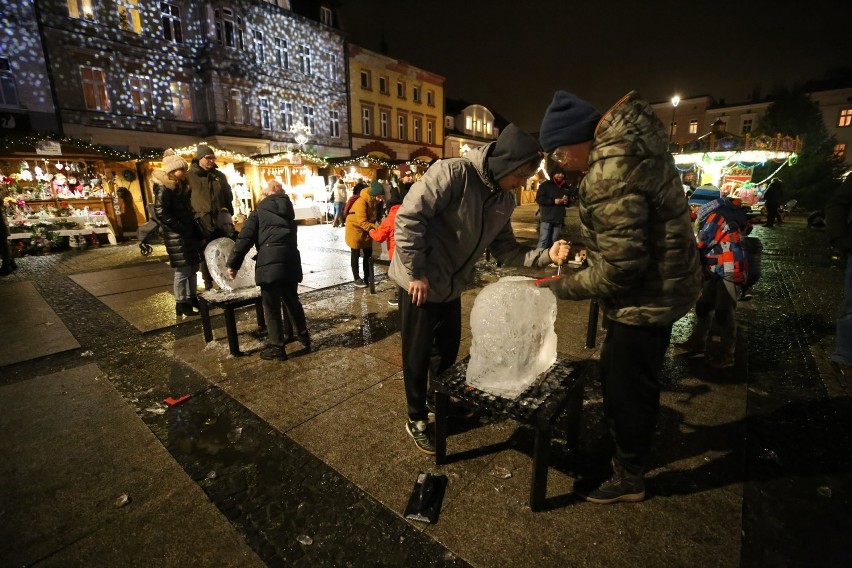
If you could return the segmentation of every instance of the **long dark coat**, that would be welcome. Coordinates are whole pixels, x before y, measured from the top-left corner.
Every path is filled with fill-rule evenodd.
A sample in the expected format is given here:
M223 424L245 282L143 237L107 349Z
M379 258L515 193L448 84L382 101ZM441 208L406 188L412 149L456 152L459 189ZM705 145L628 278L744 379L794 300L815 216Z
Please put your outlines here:
M235 270L239 269L245 256L254 244L257 249L255 272L255 280L257 285L264 285L280 283L297 283L302 281L302 271L300 254L297 245L297 228L293 206L288 196L283 193L275 193L263 199L249 216L239 234L226 266Z
M161 170L155 170L152 175L154 183L155 203L155 213L157 220L163 228L163 237L171 267L191 266L199 264L203 248L200 232L196 225L194 213L191 207L191 197L188 183L180 184Z

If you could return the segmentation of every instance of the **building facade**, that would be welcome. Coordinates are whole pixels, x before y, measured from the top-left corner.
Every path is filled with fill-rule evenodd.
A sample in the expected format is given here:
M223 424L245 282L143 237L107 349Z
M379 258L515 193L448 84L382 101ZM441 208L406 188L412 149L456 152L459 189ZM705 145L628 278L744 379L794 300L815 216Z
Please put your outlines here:
M444 157L458 157L462 156L472 149L484 145L497 139L502 127L506 126L506 121L496 116L491 110L480 104L471 104L464 101L453 99L448 99L444 119L445 132L444 147Z
M336 25L333 11L321 2L299 1L299 13L291 7L289 0L245 0L202 2L186 0L35 0L63 134L137 153L167 147L183 147L203 139L218 147L251 155L283 151L297 145L296 134L308 135L301 148L321 156L348 155L350 145L344 37ZM50 100L49 92L42 88L42 95Z
M374 156L385 159L399 161L417 160L428 163L443 157L444 128L442 119L444 114L444 77L350 43L348 51L352 151L353 156Z
M653 103L652 106L662 122L670 128L671 143L676 146L681 146L698 137L709 132L714 124L723 124L725 131L739 136L743 136L756 132L761 119L773 101L764 101L729 105L719 104L710 96L704 96L681 99L676 107L670 101ZM836 152L848 167L852 167L852 87L815 90L808 91L808 97L820 107L827 132L837 140Z

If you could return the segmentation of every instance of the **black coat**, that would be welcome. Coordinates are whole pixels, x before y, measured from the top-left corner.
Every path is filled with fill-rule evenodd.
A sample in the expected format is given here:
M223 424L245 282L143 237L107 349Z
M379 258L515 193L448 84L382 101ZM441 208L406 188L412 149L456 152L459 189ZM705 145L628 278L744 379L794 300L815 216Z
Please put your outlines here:
M561 188L553 182L548 180L540 184L536 196L536 202L538 203L540 211L540 222L556 224L564 224L565 213L567 205L558 205L554 204L554 199L567 197L568 184Z
M200 261L203 247L200 231L196 225L194 218L194 213L191 207L191 197L188 184L180 190L176 181L171 179L161 170L155 170L152 176L154 181L155 207L155 214L157 220L163 228L163 237L171 267L178 267L198 265Z
M255 280L258 285L281 283L297 283L302 281L302 271L300 254L297 245L297 229L293 205L285 193L275 193L263 199L249 216L240 232L226 266L235 270L239 269L245 256L254 244L257 249L255 272Z

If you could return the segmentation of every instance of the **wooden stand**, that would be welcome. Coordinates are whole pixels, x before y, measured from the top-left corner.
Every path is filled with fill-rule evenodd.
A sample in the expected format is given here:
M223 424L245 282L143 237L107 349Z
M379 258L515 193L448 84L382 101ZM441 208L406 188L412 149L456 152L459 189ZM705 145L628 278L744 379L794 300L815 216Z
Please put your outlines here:
M252 288L240 294L226 293L219 291L209 291L199 295L199 306L205 343L209 343L213 338L212 327L209 313L211 308L221 308L224 312L226 330L230 354L234 356L240 356L244 354L239 348L238 335L236 324L235 309L253 304L255 307L258 326L262 329L266 327L261 298L259 289Z

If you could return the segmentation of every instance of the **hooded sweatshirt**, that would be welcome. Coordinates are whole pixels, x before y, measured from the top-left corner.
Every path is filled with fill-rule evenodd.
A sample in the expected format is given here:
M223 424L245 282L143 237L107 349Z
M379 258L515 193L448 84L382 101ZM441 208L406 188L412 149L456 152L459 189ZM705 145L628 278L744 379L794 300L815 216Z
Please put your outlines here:
M428 169L423 177L412 186L397 212L394 230L395 247L388 275L401 287L407 290L411 280L427 277L430 285L427 302L445 302L459 298L473 274L474 266L487 247L496 258L509 265L543 268L551 261L547 250L527 247L517 242L510 223L515 201L512 194L501 190L489 168L488 159L497 142L471 150L464 157L439 160ZM524 156L516 156L508 160L501 156L500 171L511 171L509 167L524 162ZM530 155L523 149L527 161Z
M238 236L231 253L226 263L227 267L238 270L245 256L254 245L257 249L255 279L258 285L301 282L303 277L300 255L297 245L297 228L293 206L288 196L283 192L270 195L260 201L255 211L250 214Z
M649 104L632 91L606 113L598 124L589 157L588 172L581 183L579 194L579 211L583 241L587 248L588 268L571 275L552 288L559 297L569 299L597 298L609 319L629 325L670 325L690 310L699 297L702 278L698 252L680 179L668 150L667 132Z

